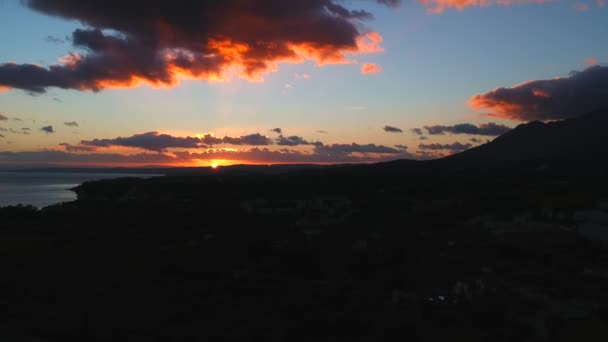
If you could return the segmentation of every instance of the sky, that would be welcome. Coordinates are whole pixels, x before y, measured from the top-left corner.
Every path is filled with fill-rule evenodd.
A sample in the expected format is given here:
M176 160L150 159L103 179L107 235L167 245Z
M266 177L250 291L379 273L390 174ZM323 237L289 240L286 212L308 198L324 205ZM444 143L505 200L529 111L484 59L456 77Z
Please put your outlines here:
M452 154L487 142L522 123L534 120L560 120L608 106L608 6L605 0L587 1L515 0L296 0L154 1L86 2L74 0L0 0L0 166L141 166L150 165L201 166L239 164L375 162L398 159L430 159Z

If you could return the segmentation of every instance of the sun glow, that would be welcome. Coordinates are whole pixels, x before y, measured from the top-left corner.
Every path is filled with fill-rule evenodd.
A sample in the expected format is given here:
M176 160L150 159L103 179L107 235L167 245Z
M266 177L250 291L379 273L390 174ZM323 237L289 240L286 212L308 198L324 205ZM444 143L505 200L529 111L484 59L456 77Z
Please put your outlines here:
M216 162L212 162L210 166L211 166L212 169L217 169L219 166L220 165Z

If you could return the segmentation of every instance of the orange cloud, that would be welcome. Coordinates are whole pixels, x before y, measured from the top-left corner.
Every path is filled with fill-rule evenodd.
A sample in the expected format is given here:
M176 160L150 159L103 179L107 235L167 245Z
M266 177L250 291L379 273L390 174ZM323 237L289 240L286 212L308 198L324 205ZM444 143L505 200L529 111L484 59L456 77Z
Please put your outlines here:
M596 65L597 63L597 59L592 57L589 58L586 58L585 61L587 64L593 65Z
M572 72L570 76L545 80L538 80L530 81L511 87L503 87L481 94L477 94L470 98L468 103L472 109L489 111L491 116L520 121L562 119L574 117L608 107L608 99L605 95L608 90L608 67L595 65L579 72Z
M0 87L20 89L41 94L51 87L92 91L98 91L108 88L133 88L144 84L157 88L174 87L184 80L201 80L215 82L224 82L236 77L263 83L265 74L277 71L281 63L302 63L309 60L320 66L335 64L355 64L351 55L383 52L382 37L378 32L363 31L363 22L371 18L371 13L345 8L339 0L289 0L267 0L253 6L247 5L250 1L226 0L218 2L196 2L187 8L177 8L169 2L145 8L138 3L122 2L118 5L99 2L29 0L25 5L42 13L80 21L87 28L74 30L71 40L74 46L86 50L85 54L72 53L60 59L60 63L46 67L30 64L0 63ZM380 4L396 6L400 1L375 0Z
M364 75L374 75L378 74L382 72L382 67L379 66L379 65L371 63L366 63L361 66L361 73Z
M357 52L362 53L377 53L385 51L380 45L383 41L383 37L377 32L369 32L358 37L357 36L356 42L357 48Z
M493 5L508 6L515 4L538 3L544 3L551 2L554 0L417 0L423 5L427 7L427 12L435 14L443 13L446 10L452 8L459 10L463 10L468 7L485 7Z

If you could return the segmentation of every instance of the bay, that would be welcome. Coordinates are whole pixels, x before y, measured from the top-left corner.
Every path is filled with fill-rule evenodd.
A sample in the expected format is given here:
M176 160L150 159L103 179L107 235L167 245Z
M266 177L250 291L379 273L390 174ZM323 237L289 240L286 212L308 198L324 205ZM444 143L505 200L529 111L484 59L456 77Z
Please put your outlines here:
M31 205L40 208L50 205L76 200L76 194L69 189L88 181L127 177L136 177L145 178L158 176L162 175L143 174L109 173L43 172L0 172L0 207L22 204L23 205Z

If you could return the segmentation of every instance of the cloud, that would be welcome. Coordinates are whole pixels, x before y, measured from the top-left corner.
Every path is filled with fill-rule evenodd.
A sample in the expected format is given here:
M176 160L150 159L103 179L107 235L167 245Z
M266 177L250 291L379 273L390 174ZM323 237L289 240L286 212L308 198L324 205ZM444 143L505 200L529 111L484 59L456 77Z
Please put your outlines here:
M39 130L46 132L47 134L51 133L55 133L53 126L47 126L43 127Z
M269 131L277 133L278 134L282 134L282 129L280 128L276 128L272 129Z
M396 148L400 150L403 150L404 151L408 149L409 148L405 145L399 144L394 146L396 147Z
M468 123L459 124L451 126L438 125L432 126L426 126L424 127L430 135L438 135L447 133L456 134L485 135L483 136L498 136L503 134L511 130L513 128L491 122L486 124L481 124L478 126Z
M145 149L150 151L163 152L170 148L204 148L215 145L223 144L256 146L271 145L273 140L258 133L237 137L230 137L218 138L210 134L194 137L187 136L185 137L178 137L157 132L148 132L146 133L138 134L128 137L120 137L112 139L101 139L85 140L81 141L81 145L101 147L106 147L118 146Z
M282 135L276 140L277 145L282 146L293 146L308 145L321 146L324 144L320 142L310 142L303 138L299 136L290 136L286 137Z
M0 165L39 165L130 165L134 166L157 165L198 165L200 161L227 160L242 162L259 163L358 163L378 162L413 157L409 153L392 149L393 153L371 153L355 155L353 151L383 150L382 146L372 145L333 145L330 149L335 152L330 153L326 150L315 151L311 153L284 149L277 151L256 147L243 150L211 149L199 152L184 151L169 153L153 153L149 152L132 154L104 153L83 150L84 146L75 146L64 143L65 150L49 150L18 152L0 152Z
M53 36L54 35L48 35L45 40L47 41L45 42L56 44L61 44L65 43L65 40L61 38Z
M196 137L176 137L166 134L161 134L157 132L149 132L141 134L136 134L130 137L120 137L113 139L103 139L85 140L81 141L81 145L100 147L105 147L118 146L138 148L160 152L164 151L168 148L198 148L201 143L201 139Z
M394 148L381 145L370 144L362 145L355 143L350 144L337 144L316 146L314 149L315 153L330 156L338 156L349 155L355 153L359 153L366 154L370 153L377 154L399 154L404 152Z
M468 143L467 144L463 144L459 142L455 142L451 144L440 144L436 143L430 144L421 144L417 147L422 150L429 150L433 151L444 150L450 151L451 154L456 153L464 151L472 147L472 145Z
M403 133L403 130L399 128L387 125L387 126L384 127L383 130L388 133Z
M16 88L35 93L45 92L49 87L90 91L98 91L108 88L128 88L145 84L156 87L175 87L183 80L225 81L234 76L254 81L262 81L265 73L276 71L280 63L301 63L309 59L320 65L350 63L349 54L382 52L380 45L382 38L378 33L363 29L363 22L372 19L372 14L366 11L346 9L339 0L269 0L253 3L249 1L233 0L188 2L186 7L167 1L156 1L152 4L142 1L124 1L120 2L65 0L22 0L28 7L44 14L79 21L86 28L74 30L71 39L73 46L84 53L74 52L62 58L58 64L47 67L31 64L8 63L0 65L0 87ZM396 6L400 1L377 0L381 5Z
M493 5L506 6L517 4L521 4L534 3L539 4L551 2L554 0L419 0L417 1L426 7L428 13L438 14L442 13L446 10L451 8L459 10L463 10L468 7L485 7Z
M73 121L69 122L64 122L64 125L71 127L77 127L79 126L77 122Z
M578 2L574 4L574 8L578 11L580 12L584 12L589 10L589 5L586 3Z
M606 6L606 2L608 1L604 0L597 0L597 6L601 8L602 8Z
M322 134L328 134L328 132L324 130L318 130L315 132Z
M377 0L376 2L380 4L386 5L390 7L396 7L401 4L401 0Z
M608 107L608 67L596 65L579 72L572 72L569 77L563 77L546 80L529 81L510 88L498 88L487 93L474 95L467 103L475 110L488 110L490 116L520 121L562 119L574 117L600 109Z
M2 114L0 114L0 121L4 121L8 120L8 117Z
M435 150L427 150L429 151L422 150L418 150L416 153L418 159L421 160L428 160L440 158L445 157L445 154Z
M296 151L285 149L278 151L273 151L266 148L254 148L244 151L214 150L210 150L200 153L194 153L186 152L187 158L194 158L204 160L212 160L216 159L230 160L284 163L359 163L376 162L392 160L404 158L412 158L413 156L405 151L396 149L381 145L368 144L366 145L353 144L320 145L315 147L311 153Z
M597 59L592 57L588 57L590 58L585 58L584 62L590 65L596 65L597 63Z
M229 137L225 137L221 140L224 144L237 145L260 146L271 145L272 141L271 139L258 133L243 136L236 138Z
M374 75L378 74L382 72L382 67L379 66L379 65L371 63L366 63L361 66L361 73L364 75Z
M374 162L395 159L395 156L389 157L383 156L379 157L373 156L354 156L350 154L333 155L314 153L306 153L290 150L273 151L265 148L254 148L244 151L212 150L199 153L193 153L185 152L180 158L203 160L235 160L248 162L277 163L357 163Z
M67 152L92 152L97 150L97 147L93 146L81 145L72 145L68 143L60 143L59 146L63 146Z
M15 134L20 135L29 135L30 133L28 132L29 128L28 129L24 129L18 130L12 128L8 128L0 127L0 132Z
M418 128L414 128L410 130L413 134L418 135L423 135L424 133L422 129Z

